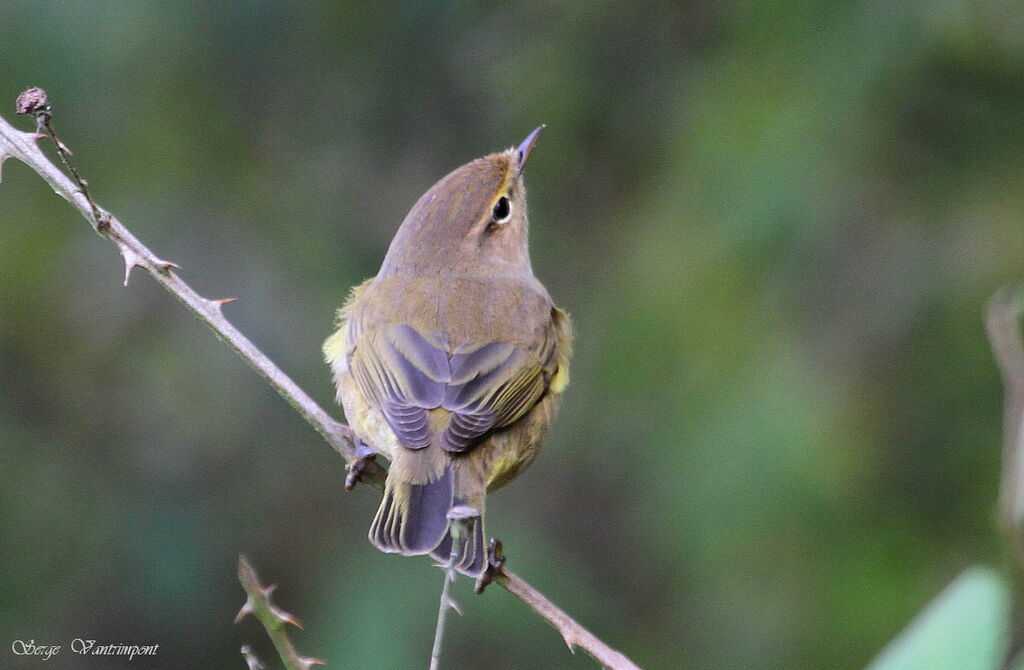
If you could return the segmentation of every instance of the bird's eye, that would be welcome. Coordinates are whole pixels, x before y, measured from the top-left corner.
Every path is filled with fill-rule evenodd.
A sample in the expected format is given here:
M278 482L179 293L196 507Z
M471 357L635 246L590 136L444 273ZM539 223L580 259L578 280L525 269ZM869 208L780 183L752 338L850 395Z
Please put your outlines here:
M505 223L510 218L512 209L511 204L507 197L503 196L496 201L492 213L492 218L494 223Z

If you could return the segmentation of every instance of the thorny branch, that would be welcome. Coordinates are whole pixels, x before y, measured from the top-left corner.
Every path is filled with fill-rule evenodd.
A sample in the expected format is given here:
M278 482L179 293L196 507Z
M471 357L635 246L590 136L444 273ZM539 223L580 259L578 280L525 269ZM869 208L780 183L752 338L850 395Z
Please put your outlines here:
M97 205L89 193L86 183L71 166L69 148L53 133L52 110L43 91L37 88L27 90L18 97L17 113L32 115L36 119L37 133L20 132L0 117L0 167L9 156L20 160L37 172L53 189L55 193L70 202L92 225L95 231L116 244L125 264L124 284L127 285L131 271L136 267L144 268L161 285L211 328L217 336L231 347L287 401L351 464L355 458L354 444L348 427L332 418L321 408L272 361L224 317L222 307L233 299L212 300L201 296L174 272L179 266L159 258L143 244L115 217ZM68 167L75 180L68 177L49 161L35 141L45 138L52 140L63 163ZM369 461L360 479L381 485L383 481L383 468Z
M125 263L125 286L133 268L142 267L162 286L212 329L218 337L232 348L341 454L349 467L357 460L350 428L334 419L224 317L221 307L232 299L214 300L201 296L176 274L177 265L160 259L134 236L118 219L96 204L88 190L88 184L78 174L70 162L70 151L54 132L51 108L42 89L29 89L19 96L17 113L33 115L37 125L36 132L20 132L0 116L0 169L5 159L13 157L26 164L44 179L56 193L74 206L90 223L95 231L115 244ZM492 580L512 593L559 631L571 651L579 647L605 666L614 670L637 670L638 666L595 636L522 579L498 565ZM73 177L69 178L48 159L37 144L40 139L52 140L61 160ZM384 478L384 468L369 460L359 479L381 488Z
M235 618L236 624L250 613L262 624L275 647L287 670L308 670L316 665L324 665L324 661L299 655L287 634L286 623L301 628L301 622L291 615L274 605L270 598L277 585L262 586L254 569L245 556L239 556L238 573L239 580L247 594L247 598ZM259 666L258 661L247 646L242 646L242 653L250 667Z

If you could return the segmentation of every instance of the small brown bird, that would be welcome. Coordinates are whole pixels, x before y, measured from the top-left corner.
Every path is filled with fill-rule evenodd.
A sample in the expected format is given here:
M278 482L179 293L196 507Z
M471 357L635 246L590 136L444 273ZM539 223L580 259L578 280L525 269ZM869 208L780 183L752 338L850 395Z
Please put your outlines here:
M546 289L533 275L528 252L528 231L523 169L543 125L515 148L476 159L445 176L417 201L396 233L377 276L354 288L339 314L338 329L324 344L324 352L361 455L383 454L391 460L383 498L369 531L370 541L383 551L414 555L428 553L470 576L480 576L487 566L483 524L486 493L512 480L536 457L567 383L572 336L570 318L554 305ZM457 506L475 518L466 538L453 548L447 513Z

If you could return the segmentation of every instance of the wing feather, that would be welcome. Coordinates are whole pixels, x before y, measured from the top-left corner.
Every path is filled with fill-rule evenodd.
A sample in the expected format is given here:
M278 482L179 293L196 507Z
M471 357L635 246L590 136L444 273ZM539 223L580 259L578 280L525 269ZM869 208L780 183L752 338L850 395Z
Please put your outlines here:
M473 346L462 345L449 354L446 343L424 336L409 326L401 325L364 333L353 349L349 363L354 379L370 402L380 410L402 444L414 450L430 445L429 411L439 407L451 411L451 419L441 436L441 447L452 452L463 452L474 448L490 431L513 423L529 411L544 394L552 374L552 351L556 345L553 323L539 343L531 347L517 342L496 342Z

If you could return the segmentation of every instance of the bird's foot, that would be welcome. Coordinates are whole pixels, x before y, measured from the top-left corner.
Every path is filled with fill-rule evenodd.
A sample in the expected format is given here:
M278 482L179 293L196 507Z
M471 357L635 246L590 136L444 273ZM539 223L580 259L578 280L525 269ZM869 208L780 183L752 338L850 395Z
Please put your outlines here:
M370 462L375 461L376 452L361 440L356 437L355 444L356 459L352 463L347 466L348 472L345 481L345 490L352 490L360 480L362 474Z
M495 538L491 538L487 553L487 566L482 574L477 580L474 587L475 594L482 594L484 590L501 572L507 557L503 553L502 543Z

